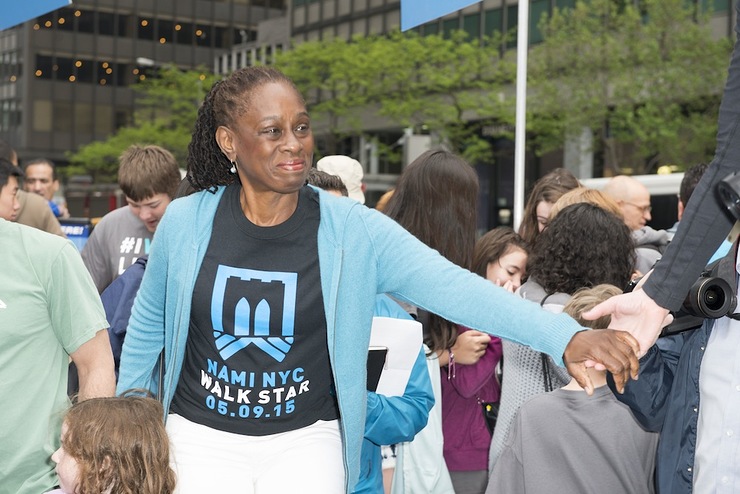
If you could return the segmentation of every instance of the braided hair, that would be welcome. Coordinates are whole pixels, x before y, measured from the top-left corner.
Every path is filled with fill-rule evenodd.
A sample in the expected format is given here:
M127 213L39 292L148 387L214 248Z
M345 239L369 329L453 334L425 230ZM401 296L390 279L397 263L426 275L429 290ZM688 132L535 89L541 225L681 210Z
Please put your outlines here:
M262 66L256 66L239 69L226 78L214 84L205 98L199 110L191 140L188 147L187 168L188 180L195 190L208 190L214 193L218 186L232 184L238 180L238 175L229 172L232 165L219 146L216 140L216 130L221 126L234 128L237 120L248 111L253 91L266 83L286 83L300 94L291 80L276 68Z

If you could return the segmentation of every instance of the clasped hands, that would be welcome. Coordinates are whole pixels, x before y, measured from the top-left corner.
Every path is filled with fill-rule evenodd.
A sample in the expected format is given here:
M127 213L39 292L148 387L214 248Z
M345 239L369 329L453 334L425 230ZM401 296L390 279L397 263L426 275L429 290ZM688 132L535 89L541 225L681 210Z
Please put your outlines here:
M611 298L582 314L583 319L594 320L607 315L612 315L609 327L619 329L592 330L582 331L575 334L564 351L563 359L569 373L590 396L593 392L593 386L586 369L592 367L598 370L607 370L612 374L618 392L622 393L629 379L638 379L639 359L656 342L662 328L673 320L669 311L659 306L641 289L637 289L632 292L619 295Z

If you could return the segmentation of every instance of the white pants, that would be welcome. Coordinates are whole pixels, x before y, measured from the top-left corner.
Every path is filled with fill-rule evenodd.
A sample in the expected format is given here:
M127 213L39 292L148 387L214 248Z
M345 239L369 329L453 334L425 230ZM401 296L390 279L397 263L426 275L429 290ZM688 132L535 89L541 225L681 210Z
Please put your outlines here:
M167 424L167 429L171 442L172 466L177 476L177 494L201 494L209 492L220 494L260 494L305 493L340 494L345 492L345 477L341 437L338 421L320 421L307 427L293 431L265 436L247 436L216 430L190 421L176 414L169 414Z

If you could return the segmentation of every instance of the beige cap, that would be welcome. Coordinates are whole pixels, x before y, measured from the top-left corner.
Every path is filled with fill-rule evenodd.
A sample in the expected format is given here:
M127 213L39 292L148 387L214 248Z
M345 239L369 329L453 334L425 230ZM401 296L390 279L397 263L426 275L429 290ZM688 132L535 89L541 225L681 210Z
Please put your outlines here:
M338 176L341 178L348 190L349 197L363 204L365 203L365 198L362 189L362 182L364 174L363 168L359 161L344 155L331 155L321 158L316 164L317 169L329 174Z

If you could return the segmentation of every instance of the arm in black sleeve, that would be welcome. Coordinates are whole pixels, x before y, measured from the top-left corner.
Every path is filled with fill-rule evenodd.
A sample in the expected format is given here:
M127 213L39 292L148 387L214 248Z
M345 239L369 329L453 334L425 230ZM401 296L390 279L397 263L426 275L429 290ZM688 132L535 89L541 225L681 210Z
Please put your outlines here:
M727 82L725 87L719 114L716 152L713 160L694 192L680 223L676 235L644 287L647 294L661 307L672 310L678 310L690 288L714 252L730 232L734 221L719 200L715 186L729 174L740 170L740 93L740 3L736 8L738 12L738 23L735 29L738 36L730 62Z

